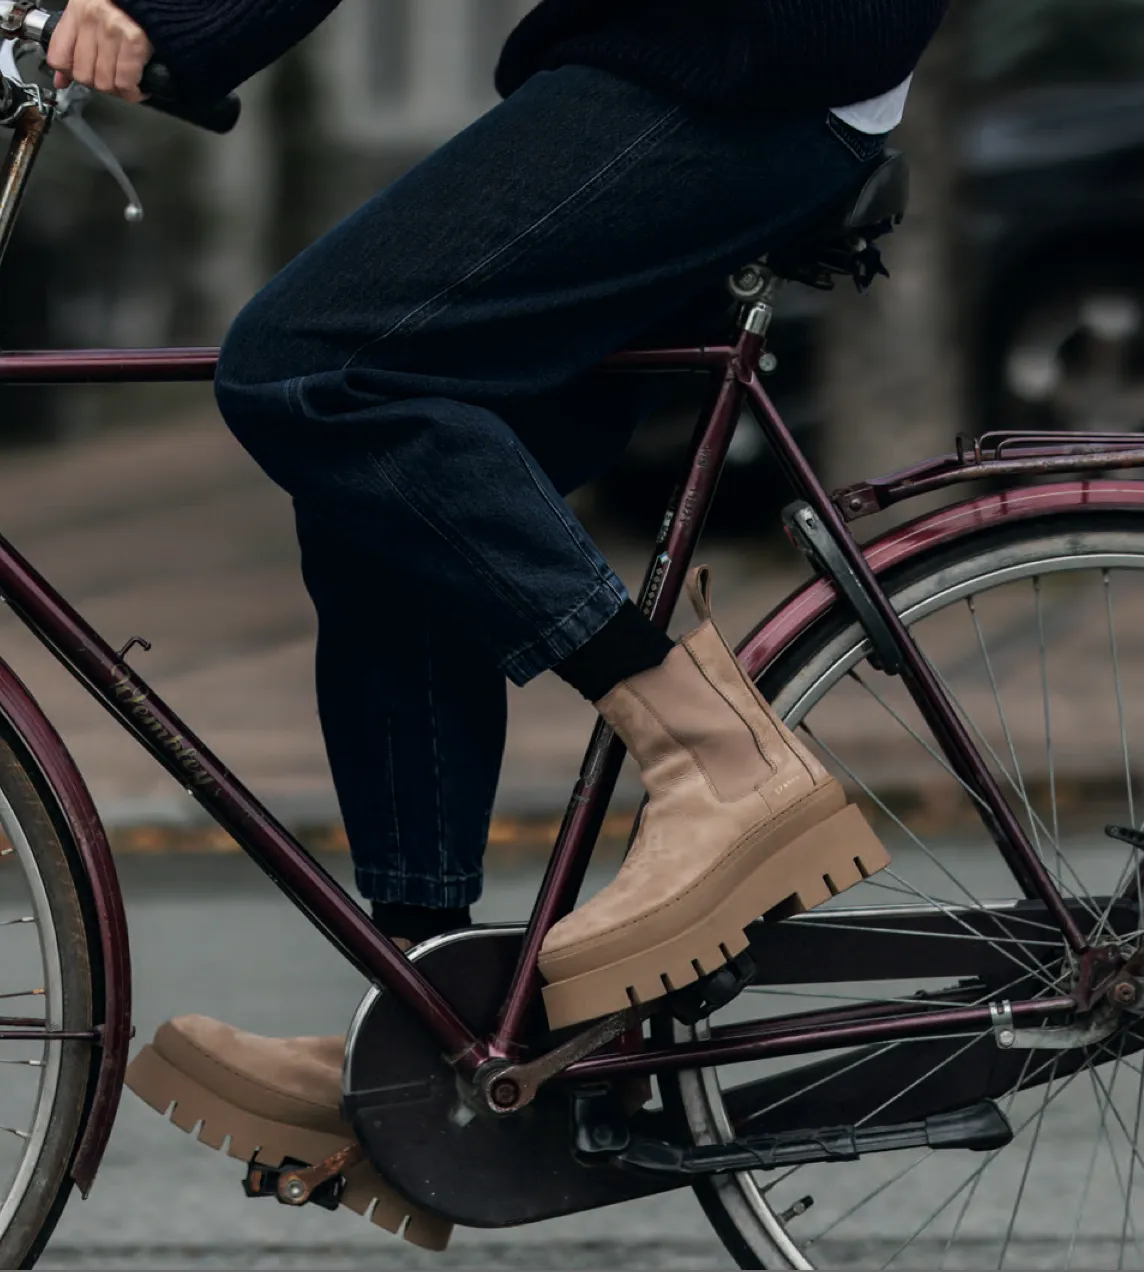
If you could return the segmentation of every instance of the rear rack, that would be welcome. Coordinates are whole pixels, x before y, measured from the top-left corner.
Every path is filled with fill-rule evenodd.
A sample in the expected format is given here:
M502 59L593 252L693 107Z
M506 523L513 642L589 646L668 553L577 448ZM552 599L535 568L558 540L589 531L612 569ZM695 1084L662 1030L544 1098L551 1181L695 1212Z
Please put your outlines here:
M883 510L894 504L957 484L1007 476L1037 476L1060 473L1144 467L1144 433L1084 433L1065 431L1007 431L989 432L978 438L959 435L955 451L887 475L834 491L831 498L845 520L853 521Z

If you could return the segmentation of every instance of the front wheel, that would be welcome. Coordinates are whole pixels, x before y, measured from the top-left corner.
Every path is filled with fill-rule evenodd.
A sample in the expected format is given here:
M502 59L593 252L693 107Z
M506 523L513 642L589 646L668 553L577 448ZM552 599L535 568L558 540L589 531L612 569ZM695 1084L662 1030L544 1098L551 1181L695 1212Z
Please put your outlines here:
M741 1267L1144 1267L1144 1024L1127 1011L1099 1041L1056 1050L1030 1049L1003 1058L993 1029L933 1043L896 1042L661 1078L664 1103L683 1133L699 1144L794 1127L885 1125L925 1112L925 1101L986 1085L1015 1132L1008 1148L986 1151L917 1149L774 1172L744 1172L701 1182L697 1194L722 1241ZM1138 514L1083 511L992 529L912 561L883 581L1090 940L1135 952L1144 940L1139 898L1140 854L1103 836L1104 824L1142 825L1144 798L1138 766L1144 739L1144 527ZM1056 929L1041 916L1015 918L1021 892L901 683L871 669L863 631L838 606L795 640L766 670L758 687L862 804L895 855L892 867L823 908L857 940L892 938L901 954L882 981L828 980L812 964L766 976L710 1022L715 1025L814 1010L854 1009L860 1004L982 1004L1066 993L1077 970ZM938 911L956 976L925 977L912 951ZM701 1036L705 1027L671 1026L678 1038ZM820 910L789 923L824 922Z
M98 943L90 940L85 908L88 895L68 846L36 784L32 762L22 762L23 749L0 728L0 1268L32 1267L53 1231L72 1189L71 1163L89 1106L95 1053L91 1039L37 1038L35 1034L60 1033L90 1035L93 1028L93 989L102 973ZM33 1036L20 1041L7 1036L17 1030Z

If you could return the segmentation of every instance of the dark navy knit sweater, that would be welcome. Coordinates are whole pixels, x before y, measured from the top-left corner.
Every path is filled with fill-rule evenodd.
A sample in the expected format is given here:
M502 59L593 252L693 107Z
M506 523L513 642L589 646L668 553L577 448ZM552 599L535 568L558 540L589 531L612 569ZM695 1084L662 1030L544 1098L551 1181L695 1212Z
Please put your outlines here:
M812 108L849 104L889 91L912 71L941 22L950 0L542 0L508 39L497 73L497 89L507 96L536 71L574 62L597 66L661 88L689 102L737 111ZM187 95L212 96L228 91L283 54L327 17L340 0L116 0L141 25Z

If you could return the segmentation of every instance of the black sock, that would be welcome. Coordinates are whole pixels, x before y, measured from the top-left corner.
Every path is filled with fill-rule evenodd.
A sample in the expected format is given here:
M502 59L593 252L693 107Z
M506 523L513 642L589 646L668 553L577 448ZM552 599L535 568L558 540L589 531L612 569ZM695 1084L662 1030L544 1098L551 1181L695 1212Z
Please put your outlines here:
M375 924L382 933L391 939L405 939L415 945L440 935L471 926L470 908L438 909L395 903L386 903L374 901L372 905L372 915Z
M631 601L627 601L612 619L579 649L552 670L591 702L600 700L617 685L632 676L661 665L674 647L674 642L651 622Z

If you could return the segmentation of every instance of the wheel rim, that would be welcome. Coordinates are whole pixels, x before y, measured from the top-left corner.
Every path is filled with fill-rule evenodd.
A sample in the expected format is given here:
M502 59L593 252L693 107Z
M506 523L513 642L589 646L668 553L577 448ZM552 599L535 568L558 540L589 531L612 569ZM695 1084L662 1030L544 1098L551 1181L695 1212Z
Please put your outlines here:
M1144 1184L1144 1158L1138 1124L1144 1111L1144 1054L1093 1048L1093 1061L1058 1083L1042 1081L1059 1070L1027 1075L1040 1083L1009 1101L1016 1141L998 1154L896 1154L844 1166L802 1168L787 1175L734 1175L711 1181L706 1186L758 1263L767 1266L1028 1266L1029 1255L1055 1266L1086 1266L1113 1247L1113 1266L1144 1266L1144 1222L1137 1233L1132 1207ZM1116 619L1119 579L1130 581L1144 599L1144 538L1111 529L1078 542L1074 534L1031 536L970 560L953 561L900 590L894 600L942 678L958 693L942 666L957 650L928 651L925 622L963 609L980 644L976 664L1001 723L976 733L1021 818L1036 834L1044 861L1063 878L1066 895L1096 896L1068 857L1061 803L1063 749L1052 719L1053 690L1045 677L1045 731L1048 781L1036 790L1022 768L1025 740L1013 719L1017 698L1007 702L985 610L1015 588L1029 591L1035 639L1028 680L1050 664L1048 630L1067 631L1069 581L1097 576L1108 617L1115 703L1110 716L1123 743L1125 819L1138 825L1144 802L1133 783L1131 704ZM877 810L878 793L815 720L840 684L853 685L871 710L902 711L863 664L868 648L852 627L809 656L772 695L773 704L793 725L806 727L831 767ZM876 897L868 883L858 888L866 914L890 901L950 905L954 899L931 882L952 886L950 870L924 856L925 841L893 807L880 810L885 822L899 816L899 831L913 856L881 884L900 895ZM1066 1200L1040 1222L1052 1249L1047 1253L1030 1238L1028 1223L1046 1186L1061 1190L1052 1154L1059 1132L1045 1133L1046 1123L1062 1111L1091 1132L1075 1177L1075 1224L1058 1232ZM745 1077L740 1069L681 1074L679 1088L686 1117L698 1143L732 1138L723 1091ZM744 996L731 1010L735 1019L758 1018L760 1004L787 996L780 1012L803 1009L792 994L766 990ZM1058 940L1043 949L1032 936L1011 954L1027 957L1050 978L1058 973ZM848 991L819 995L840 1002L859 995L870 1001L896 1001L895 991L858 994ZM920 888L909 870L925 861L932 880ZM1103 873L1122 881L1127 860L1122 865L1102 860ZM843 1171L867 1176L866 1189L841 1183ZM1108 918L1093 907L1088 929L1107 928ZM903 714L902 729L929 736ZM814 1206L797 1214L805 1196L814 1196ZM1032 1116L1023 1123L1021 1106L1032 1103ZM960 702L963 718L971 724L974 712ZM1087 1110L1075 1098L1087 1091ZM702 1034L680 1028L681 1038Z
M38 939L40 977L32 987L23 979L32 961L26 950L19 953L19 982L9 972L0 978L0 1005L10 1010L0 1014L38 1015L25 1004L43 1003L42 1019L48 1031L65 1028L60 954L44 880L25 831L7 797L0 790L0 853L0 895L3 899L0 921L6 925L0 930L28 940L26 929L34 926ZM7 1089L0 1110L0 1187L7 1188L0 1209L0 1240L6 1233L33 1184L48 1134L58 1088L63 1042L51 1041L41 1043L0 1042L0 1069L9 1080L4 1087L21 1086L19 1094ZM28 1081L15 1082L14 1075L37 1075L33 1114L22 1124L13 1115L27 1100ZM12 872L17 865L22 869L25 895L18 897ZM21 1150L17 1155L1 1152L13 1138ZM31 996L27 991L34 988L43 992Z

